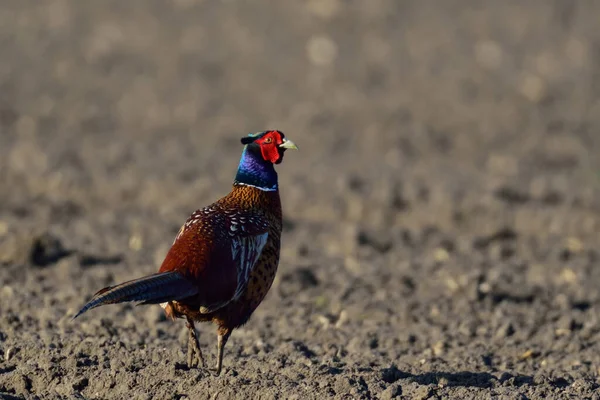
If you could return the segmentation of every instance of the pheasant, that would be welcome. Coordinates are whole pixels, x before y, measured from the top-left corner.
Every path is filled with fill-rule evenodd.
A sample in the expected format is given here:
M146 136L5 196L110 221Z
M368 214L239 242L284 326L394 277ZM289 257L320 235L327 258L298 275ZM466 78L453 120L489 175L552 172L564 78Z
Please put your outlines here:
M160 304L170 319L185 318L188 332L187 364L189 368L206 366L199 344L194 322L212 321L217 326L218 339L216 374L221 374L223 362L223 350L233 330L245 324L265 297L273 282L279 262L282 215L277 176L274 165L281 163L286 149L297 149L296 145L276 129L247 135L241 139L244 148L231 192L216 202L191 214L178 233L158 272L154 274L102 289L72 318L74 319L89 310L102 305L134 301L140 304Z

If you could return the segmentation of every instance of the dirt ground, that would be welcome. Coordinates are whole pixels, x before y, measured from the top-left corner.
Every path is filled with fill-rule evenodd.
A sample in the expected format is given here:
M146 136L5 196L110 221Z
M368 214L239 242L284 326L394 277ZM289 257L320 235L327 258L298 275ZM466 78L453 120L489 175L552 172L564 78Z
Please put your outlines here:
M566 0L498 1L447 0L443 2L380 0L232 1L153 1L7 0L0 9L0 399L395 399L600 399L600 55L599 2ZM301 148L278 166L285 221L280 269L270 294L245 327L234 332L226 349L224 373L219 377L185 366L186 324L166 320L159 307L111 306L93 310L74 322L71 315L99 288L156 271L181 224L191 212L228 193L241 151L240 136L269 128L280 129ZM216 331L212 325L200 325L200 342L212 368L216 354Z

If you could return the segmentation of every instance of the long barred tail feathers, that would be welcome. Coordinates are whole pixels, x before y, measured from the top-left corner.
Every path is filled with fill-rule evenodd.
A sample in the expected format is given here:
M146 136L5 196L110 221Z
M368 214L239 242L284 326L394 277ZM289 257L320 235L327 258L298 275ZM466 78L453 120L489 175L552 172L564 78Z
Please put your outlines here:
M91 309L104 305L135 301L144 304L157 304L170 301L183 299L194 295L198 293L197 287L182 275L176 272L171 271L151 275L102 289L95 294L90 301L72 318L74 319Z

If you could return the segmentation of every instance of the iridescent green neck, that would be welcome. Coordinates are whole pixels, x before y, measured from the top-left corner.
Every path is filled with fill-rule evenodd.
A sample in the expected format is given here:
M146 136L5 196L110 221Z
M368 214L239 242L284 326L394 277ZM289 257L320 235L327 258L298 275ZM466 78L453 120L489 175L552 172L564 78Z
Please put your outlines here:
M247 144L245 147L241 157L236 176L234 181L234 185L243 185L255 187L264 191L274 191L278 189L278 179L277 174L272 163L264 160L260 153L260 149L249 149Z

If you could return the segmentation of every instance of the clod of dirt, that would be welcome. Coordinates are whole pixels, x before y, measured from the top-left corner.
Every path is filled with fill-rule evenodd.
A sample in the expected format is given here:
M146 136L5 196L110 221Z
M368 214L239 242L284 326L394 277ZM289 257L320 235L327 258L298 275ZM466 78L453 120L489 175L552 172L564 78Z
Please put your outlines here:
M32 383L31 379L27 376L22 374L14 374L9 381L9 385L13 384L12 385L14 389L17 393L29 393L32 387Z
M515 330L511 322L505 322L496 332L495 337L499 339L504 339L511 336L515 333Z
M282 224L283 232L291 232L296 229L297 223L294 221L288 218L285 218Z
M400 379L408 377L409 375L399 370L396 366L397 365L392 364L389 368L385 368L381 370L381 379L385 382L390 384L395 382Z
M367 246L371 247L380 253L385 253L392 249L393 245L391 238L383 232L376 232L374 231L360 230L357 236L357 241L359 245L363 246Z
M487 247L491 244L496 242L511 241L517 239L517 234L512 228L505 227L492 234L491 235L477 238L473 243L473 246L478 249L482 249Z
M34 239L29 254L29 259L32 265L39 267L44 267L54 263L65 257L66 257L73 253L72 251L65 249L60 240L54 236L48 233L45 233Z
M307 346L304 342L296 340L290 340L282 346L282 349L286 349L289 353L299 355L308 359L314 358L317 354Z
M363 193L366 185L365 184L364 180L360 177L355 175L352 175L346 179L346 184L347 186L350 190L351 191L355 193Z
M80 391L84 389L88 386L89 382L90 381L86 378L81 378L76 381L76 382L72 384L72 388L75 390Z
M532 200L529 194L519 190L513 188L507 187L502 187L495 191L495 197L504 202L508 204L516 205L520 204L524 204Z
M546 193L540 198L540 203L550 206L557 206L563 203L564 201L564 196L560 193L555 191L551 191Z
M405 197L402 186L398 184L394 186L394 187L392 192L390 196L390 204L396 211L400 212L408 210L410 208L410 204L409 200Z
M14 347L10 347L5 351L4 356L4 361L6 362L10 361L13 356L15 355L18 350L17 351ZM3 336L0 331L0 340L3 340L2 337Z
M396 398L397 398L402 395L402 389L400 385L395 384L390 386L385 390L381 393L380 398L383 400L390 400Z
M314 287L318 286L320 282L310 267L302 267L286 273L282 276L281 281L278 287L278 291L282 297L287 297Z
M320 283L318 279L311 269L307 268L299 268L283 276L282 280L289 281L294 281L298 283L302 289L316 286Z

